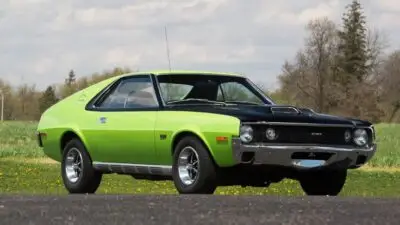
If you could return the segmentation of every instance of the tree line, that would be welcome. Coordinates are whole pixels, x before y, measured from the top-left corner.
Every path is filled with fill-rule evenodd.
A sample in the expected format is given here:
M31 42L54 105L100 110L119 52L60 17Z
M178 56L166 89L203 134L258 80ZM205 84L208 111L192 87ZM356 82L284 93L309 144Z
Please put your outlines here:
M128 68L122 68L116 67L116 68L99 73L95 73L89 76L76 77L77 76L74 70L69 71L64 83L57 84L48 86L44 91L38 91L34 85L24 84L14 88L11 85L0 79L0 88L5 96L4 109L4 120L27 120L32 121L40 119L41 114L52 105L74 93L100 81L126 73L133 72L133 70Z
M307 32L304 47L297 52L293 59L284 63L279 79L281 86L274 95L283 103L309 107L318 112L365 119L375 122L399 122L400 96L400 50L385 53L388 43L383 34L376 30L372 30L368 28L361 4L357 0L353 0L350 4L346 6L346 10L342 17L342 24L336 24L328 18L320 18L310 21L305 28Z
M376 30L369 29L366 18L363 13L363 8L359 1L353 0L345 9L341 23L337 24L325 17L311 20L305 28L307 32L304 45L294 56L293 59L285 61L282 67L282 73L278 76L280 87L274 91L264 91L279 103L312 108L319 113L326 113L349 117L355 117L369 120L375 123L382 122L400 122L400 72L400 49L387 53L388 43L383 34ZM0 88L6 97L4 113L5 120L38 120L43 112L53 104L79 90L110 77L133 71L129 68L115 68L111 70L86 76L77 77L74 70L70 71L63 83L49 86L42 92L36 90L35 86L26 84L13 88L7 83L0 79Z

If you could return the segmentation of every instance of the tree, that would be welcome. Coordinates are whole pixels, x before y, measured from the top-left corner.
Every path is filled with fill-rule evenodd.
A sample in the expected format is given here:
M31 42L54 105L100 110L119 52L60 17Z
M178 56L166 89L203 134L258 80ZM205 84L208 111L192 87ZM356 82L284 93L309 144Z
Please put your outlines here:
M41 114L46 110L53 105L58 102L58 100L55 94L55 92L52 86L48 86L44 92L42 94L39 100L39 109Z
M60 84L58 87L59 91L57 92L61 99L65 98L72 94L85 88L93 84L112 77L127 73L133 72L131 69L127 68L114 67L113 69L104 71L100 73L95 73L89 76L85 77L77 78L75 73L72 69L69 73L68 76L65 80L64 85Z
M381 81L382 90L382 94L384 101L388 104L390 109L388 111L389 117L387 121L392 122L397 112L400 111L400 49L390 54L384 63L380 74L382 82Z
M337 71L334 77L334 82L338 84L336 87L338 92L343 93L338 102L338 112L343 115L351 117L360 117L377 123L383 112L380 107L379 102L377 88L376 84L372 82L368 79L373 73L379 64L379 57L383 46L378 33L374 34L367 29L366 20L363 14L361 5L358 0L354 0L346 8L347 10L342 17L343 25L342 29L338 31L339 40L337 62Z
M13 87L9 84L1 79L0 80L0 89L5 94L4 113L4 120L38 120L43 112L60 99L76 92L102 80L125 73L132 72L129 68L115 68L101 73L96 73L90 76L78 78L73 70L70 71L67 78L61 83L54 86L49 86L43 91L36 90L35 85L22 84L17 87Z
M64 98L65 98L76 92L78 89L76 83L76 79L77 81L76 75L74 71L75 70L70 70L69 74L68 72L68 76L65 80L65 85L62 87L61 92L61 97Z
M65 80L66 85L69 87L70 87L74 84L76 80L76 76L74 70L70 70L70 71L67 78Z
M13 108L13 116L19 120L35 120L39 118L40 116L40 112L38 107L37 106L38 94L39 94L36 90L35 85L22 84L17 88L15 97L16 99L15 104Z
M294 63L286 62L283 67L283 73L279 78L282 85L281 94L291 99L289 102L293 102L313 108L320 112L328 112L330 109L330 103L335 96L332 90L329 86L332 86L332 77L335 72L335 60L338 39L336 33L336 27L334 23L327 18L318 19L310 21L306 27L309 35L305 40L306 44L303 50L298 52Z
M11 86L10 84L0 79L0 89L3 93L5 101L4 104L4 120L11 120L13 117L13 108L15 104L12 87Z
M379 80L379 70L385 62L387 60L387 56L384 52L387 47L389 46L387 36L383 33L376 29L372 30L368 30L367 37L367 51L368 55L367 67L369 71L370 74L368 76L372 82L377 82L374 84L378 85L380 81Z
M367 37L367 33L365 17L362 12L361 4L357 0L353 0L352 3L347 6L348 11L344 14L342 19L343 23L343 29L338 32L340 40L339 50L340 54L340 73L339 74L341 83L346 86L348 84L355 81L362 82L368 73L367 60L368 62Z

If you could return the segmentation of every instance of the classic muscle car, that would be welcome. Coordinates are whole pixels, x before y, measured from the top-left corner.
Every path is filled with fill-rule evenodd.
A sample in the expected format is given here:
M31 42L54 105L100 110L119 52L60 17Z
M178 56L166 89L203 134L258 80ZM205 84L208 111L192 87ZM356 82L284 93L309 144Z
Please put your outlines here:
M306 195L338 195L344 186L348 170L358 168L368 162L376 151L375 134L373 125L367 121L317 113L310 109L276 104L246 77L238 74L197 71L155 71L151 72L137 72L109 78L75 93L57 103L44 112L39 123L37 133L38 142L47 156L61 163L61 174L65 187L71 193L95 193L101 182L103 174L112 173L130 175L136 179L159 180L172 180L178 192L182 194L195 193L212 194L218 186L233 185L266 187L273 182L279 182L284 179L293 179L298 180Z

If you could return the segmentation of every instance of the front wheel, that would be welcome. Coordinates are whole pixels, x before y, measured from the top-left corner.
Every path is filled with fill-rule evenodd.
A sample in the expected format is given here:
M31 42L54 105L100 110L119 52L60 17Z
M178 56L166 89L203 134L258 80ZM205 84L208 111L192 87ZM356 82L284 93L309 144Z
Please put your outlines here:
M330 170L328 171L324 171L306 172L300 176L299 181L302 188L304 192L308 195L318 195L333 196L337 196L341 191L346 181L347 175L347 170Z
M191 136L187 136L180 140L174 151L172 173L174 184L179 193L184 194L213 194L217 186L217 180L216 167L207 149L199 139Z
M102 173L94 170L90 157L83 144L80 140L76 139L72 139L67 143L65 147L62 155L61 172L65 188L67 189L69 193L94 193L98 188L101 182L102 178Z

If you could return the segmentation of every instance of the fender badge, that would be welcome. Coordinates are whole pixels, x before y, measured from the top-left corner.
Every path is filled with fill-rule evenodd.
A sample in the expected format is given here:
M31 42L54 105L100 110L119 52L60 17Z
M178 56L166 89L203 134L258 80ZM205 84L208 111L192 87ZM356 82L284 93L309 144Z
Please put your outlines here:
M106 119L107 121L106 117L100 117L99 120L99 122L103 124L106 123Z

